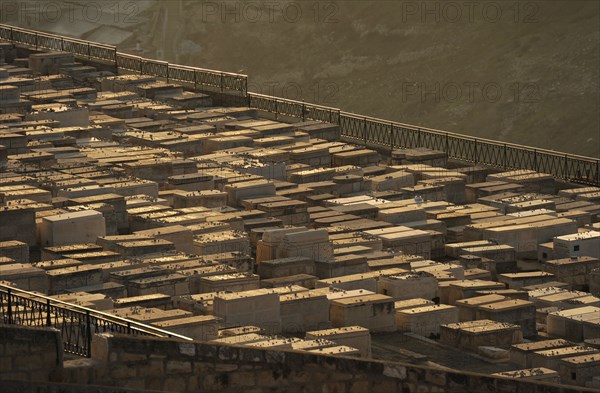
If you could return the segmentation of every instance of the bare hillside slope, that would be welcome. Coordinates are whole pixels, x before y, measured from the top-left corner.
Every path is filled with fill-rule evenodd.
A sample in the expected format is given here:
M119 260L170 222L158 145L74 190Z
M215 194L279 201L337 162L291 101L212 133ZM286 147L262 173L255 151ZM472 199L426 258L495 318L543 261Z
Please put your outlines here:
M173 51L181 47L177 59L182 62L231 71L243 71L250 76L252 90L331 105L350 111L424 126L596 157L600 155L599 73L600 67L600 1L473 2L470 9L459 2L453 7L444 2L361 1L332 2L279 2L277 7L262 7L262 14L251 8L227 8L221 3L216 9L193 1L183 5L183 15L179 15L177 2L170 2L169 23L153 27L154 37L143 45L148 48L159 48L168 60L175 61Z
M387 1L347 0L343 1L279 0L275 1L227 0L223 1L157 0L105 2L93 3L99 13L90 13L90 3L83 0L63 1L63 18L32 18L29 10L26 18L17 12L3 15L3 21L80 37L118 43L119 49L173 62L249 74L252 91L315 102L362 114L423 126L595 157L600 157L600 0L494 1ZM34 9L39 2L18 0Z

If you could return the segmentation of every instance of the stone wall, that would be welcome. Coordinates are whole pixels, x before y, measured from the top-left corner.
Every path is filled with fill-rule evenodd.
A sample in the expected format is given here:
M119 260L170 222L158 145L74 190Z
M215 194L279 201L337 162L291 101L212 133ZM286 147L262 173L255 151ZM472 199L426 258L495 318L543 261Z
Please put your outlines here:
M83 392L88 393L158 393L161 391L140 390L128 389L116 387L102 386L97 386L73 384L22 381L14 380L6 381L2 381L2 393L23 393L27 392L36 393L79 393Z
M31 328L27 327L7 325L0 325L0 380L10 379L45 382L60 377L63 363L63 345L59 330L53 329Z
M69 393L79 391L124 392L128 389L143 391L252 393L280 392L293 393L327 392L346 393L358 392L445 393L560 393L593 392L589 389L521 381L470 373L460 373L429 367L348 357L340 357L289 351L256 349L245 347L217 345L168 339L103 334L94 336L92 346L92 358L66 362L63 370L62 342L58 331L53 329L16 327L0 324L0 379L3 392L62 392ZM82 364L75 371L73 362Z
M518 381L469 373L456 373L434 368L405 364L311 354L293 351L263 350L232 346L219 346L166 339L140 338L104 334L95 336L93 342L93 359L104 365L106 374L91 383L109 383L116 386L144 389L158 389L181 392L229 392L234 393L293 392L361 392L444 393L448 392L473 393L501 392L562 393L585 391L556 385Z

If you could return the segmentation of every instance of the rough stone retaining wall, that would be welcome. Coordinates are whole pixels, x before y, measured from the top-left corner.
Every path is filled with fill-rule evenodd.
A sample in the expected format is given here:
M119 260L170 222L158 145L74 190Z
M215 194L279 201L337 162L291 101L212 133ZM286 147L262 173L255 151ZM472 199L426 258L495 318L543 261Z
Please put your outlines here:
M0 325L0 391L21 392L33 391L43 393L88 391L101 392L125 392L129 389L143 391L252 393L282 392L289 393L350 393L354 392L449 393L557 393L589 392L593 390L539 383L525 382L470 373L458 373L429 367L348 357L338 357L292 351L266 350L235 346L220 346L169 339L100 334L93 337L91 359L70 360L63 363L61 338L59 332L53 329Z
M104 379L118 386L142 389L149 388L185 392L210 392L251 393L284 392L289 393L326 392L349 393L355 392L450 393L490 393L495 392L518 393L566 393L592 390L582 390L555 385L518 381L475 374L449 372L444 370L407 364L391 363L353 358L316 355L293 351L262 350L235 346L220 346L163 339L153 339L106 335L97 335L93 341L93 359L106 366L106 375Z
M63 344L59 331L54 329L42 329L11 325L0 325L0 380L14 379L20 380L46 382L60 376L63 363Z

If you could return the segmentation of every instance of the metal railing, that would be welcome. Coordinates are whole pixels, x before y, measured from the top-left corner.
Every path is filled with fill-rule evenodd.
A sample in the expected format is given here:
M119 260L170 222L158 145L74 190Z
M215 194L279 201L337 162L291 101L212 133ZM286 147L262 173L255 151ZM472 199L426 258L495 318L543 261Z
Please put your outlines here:
M291 100L255 93L248 92L248 106L251 108L273 113L277 116L285 116L292 117L304 120L312 120L340 124L340 115L341 111L339 109L313 104Z
M392 150L398 148L410 148L423 147L446 152L450 158L472 163L485 165L505 170L528 169L549 174L563 180L590 185L600 186L600 159L503 142L401 123L340 111L339 109L253 93L248 93L248 106L257 109L275 114L276 118L280 115L293 117L304 120L315 120L339 124L341 136L347 141L358 144Z
M135 335L142 335L160 337L171 337L187 340L191 340L190 338L169 332L152 326L118 317L114 315L64 302L39 294L3 285L0 285L0 321L7 324L14 324L27 326L54 327L61 332L65 352L89 357L91 353L91 342L93 334L97 333L110 332Z
M196 89L200 89L242 96L247 94L247 76L239 74L200 68L183 66L124 53L118 52L115 46L26 29L0 23L0 39L24 46L36 50L49 50L70 52L77 56L92 60L99 60L112 63L119 69L162 78L188 84Z
M119 69L155 76L178 82L198 90L217 92L240 97L247 102L248 107L275 114L276 119L279 115L305 120L314 120L337 124L344 139L354 143L379 147L386 149L424 147L444 151L451 158L473 163L486 165L506 170L517 169L529 169L550 174L560 179L583 184L600 186L600 159L564 153L486 139L379 119L340 111L339 109L271 96L247 92L247 76L238 74L178 65L119 52L112 46L0 24L0 39L23 45L30 48L69 51L81 57L111 62Z

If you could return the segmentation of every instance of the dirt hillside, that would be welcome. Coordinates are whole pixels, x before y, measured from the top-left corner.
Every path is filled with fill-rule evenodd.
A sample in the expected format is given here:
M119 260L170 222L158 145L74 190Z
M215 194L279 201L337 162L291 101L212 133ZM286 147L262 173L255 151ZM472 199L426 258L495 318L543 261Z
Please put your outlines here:
M349 111L424 126L596 157L600 155L599 73L600 67L600 1L570 1L520 2L505 1L483 2L392 1L282 2L267 7L268 2L167 2L154 8L168 9L168 21L150 25L154 33L143 46L158 49L166 59L212 68L247 73L254 91L327 104Z
M9 8L3 9L2 21L74 36L119 44L119 49L173 62L249 74L251 91L326 104L353 112L417 125L596 157L600 157L600 0L496 1L403 1L221 0L203 1L181 0L120 0L94 3L78 0L51 3L62 4L61 18L54 17L40 2L20 0L19 5L27 4L30 10Z

